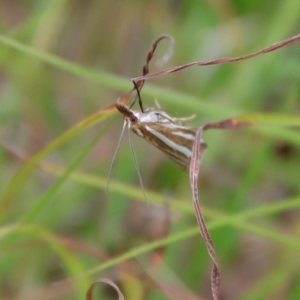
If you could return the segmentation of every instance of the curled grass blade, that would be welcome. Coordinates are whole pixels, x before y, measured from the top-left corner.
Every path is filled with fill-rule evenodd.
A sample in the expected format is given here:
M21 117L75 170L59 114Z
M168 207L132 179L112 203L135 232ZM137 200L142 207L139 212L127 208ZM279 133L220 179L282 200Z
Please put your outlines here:
M261 50L245 55L233 57L228 57L211 60L205 61L199 61L188 63L184 65L172 67L164 70L135 78L131 79L137 82L144 81L148 80L169 74L174 72L178 72L187 69L191 67L200 66L215 65L234 62L243 60L247 59L263 54L273 51L286 46L292 43L300 41L300 34L299 34L292 37L282 41L276 43Z
M193 145L191 161L190 160L189 172L190 182L192 193L193 203L195 211L197 221L200 232L204 241L206 245L207 250L211 258L213 263L213 267L211 273L211 286L213 298L215 300L219 300L219 290L221 281L221 277L220 270L218 264L218 259L212 239L208 230L206 224L199 202L198 183L198 178L200 169L200 165L202 157L202 153L201 149L202 143L202 135L203 129L201 126L197 131L195 137Z
M118 300L123 300L125 299L122 293L116 284L112 281L108 279L102 278L103 279L99 279L92 283L89 288L86 295L86 300L92 300L94 299L92 295L94 289L96 285L100 283L109 285L110 286L117 292L118 296Z

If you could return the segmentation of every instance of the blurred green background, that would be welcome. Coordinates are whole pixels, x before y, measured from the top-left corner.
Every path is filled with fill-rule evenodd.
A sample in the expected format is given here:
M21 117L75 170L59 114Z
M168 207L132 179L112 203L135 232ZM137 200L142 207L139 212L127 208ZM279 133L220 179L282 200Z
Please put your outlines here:
M191 200L188 174L156 149L137 137L133 137L134 146L150 205L145 204L126 137L123 142L114 167L107 198L105 190L109 169L122 127L122 116L116 112L110 119L106 114L92 127L80 122L113 102L132 86L130 79L141 75L146 54L155 38L162 34L171 34L176 42L173 55L165 67L183 64L193 61L246 54L300 33L300 6L297 0L260 1L234 0L143 1L15 0L0 0L0 195L1 240L0 245L0 299L83 299L90 284L98 278L110 278L119 285L126 299L211 299L210 276L211 263L197 228ZM300 134L297 128L257 128L228 131L207 131L204 137L209 146L202 163L199 183L200 201L218 254L222 276L221 299L282 299L289 300L300 299L299 219L300 193ZM154 98L158 100L163 109L172 116L184 117L196 113L197 117L188 124L194 126L249 112L269 112L300 114L300 44L296 43L277 51L250 60L220 66L198 67L147 82L142 94L144 106L154 106ZM99 285L94 294L94 299L117 299L117 295L107 288ZM155 57L162 55L167 49L167 42L161 42ZM121 255L127 255L128 260L115 261ZM151 71L159 70L152 61ZM164 238L160 244L154 242Z

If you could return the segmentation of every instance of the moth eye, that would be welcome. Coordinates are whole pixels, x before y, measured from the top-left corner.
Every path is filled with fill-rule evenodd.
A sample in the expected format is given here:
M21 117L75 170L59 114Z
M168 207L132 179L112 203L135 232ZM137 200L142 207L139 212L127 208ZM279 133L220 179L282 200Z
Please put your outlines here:
M160 113L156 113L157 122L162 122L163 117L162 116Z
M131 125L132 124L136 124L138 120L138 119L135 115L131 115L130 118Z

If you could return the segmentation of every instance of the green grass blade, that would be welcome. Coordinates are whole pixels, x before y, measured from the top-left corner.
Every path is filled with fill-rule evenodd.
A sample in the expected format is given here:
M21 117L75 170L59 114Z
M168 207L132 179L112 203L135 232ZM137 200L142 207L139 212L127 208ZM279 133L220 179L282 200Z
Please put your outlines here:
M57 180L46 192L43 196L39 198L26 214L23 216L22 221L24 223L32 223L33 221L44 208L48 205L51 200L55 195L63 184L68 180L70 176L79 166L94 147L104 135L111 124L111 122L105 126L97 135L90 144L85 147L79 154L77 158L71 163L69 167L65 169L65 170Z
M27 178L30 173L35 167L38 162L44 157L50 153L64 143L71 139L78 134L84 130L95 124L108 118L115 111L111 107L99 111L91 115L75 125L60 136L28 160L26 162L12 179L6 188L3 194L1 202L0 211L0 219L11 204L10 203L25 183Z

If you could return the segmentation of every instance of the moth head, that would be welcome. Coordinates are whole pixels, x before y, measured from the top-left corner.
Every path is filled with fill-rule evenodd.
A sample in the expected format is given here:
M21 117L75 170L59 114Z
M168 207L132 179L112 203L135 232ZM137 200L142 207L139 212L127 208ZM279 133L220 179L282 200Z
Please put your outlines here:
M138 122L138 118L135 112L130 109L123 104L118 102L115 105L116 107L119 111L124 117L125 121L126 122L128 126L133 125L134 125Z
M133 111L132 110L130 116L125 116L125 121L129 127L131 127L137 125L139 120L138 116L135 114L138 114Z

